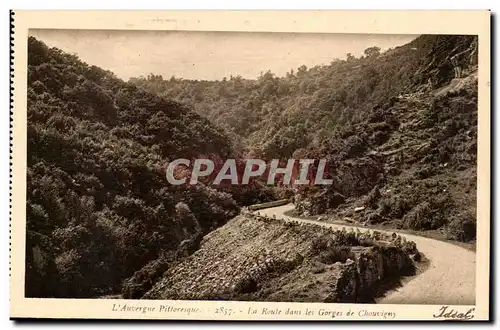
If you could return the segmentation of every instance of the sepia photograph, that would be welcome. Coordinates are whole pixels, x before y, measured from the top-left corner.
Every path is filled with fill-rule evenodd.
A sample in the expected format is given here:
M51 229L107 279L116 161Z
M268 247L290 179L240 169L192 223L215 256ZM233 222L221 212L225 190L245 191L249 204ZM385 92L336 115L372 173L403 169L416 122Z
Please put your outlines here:
M470 320L477 314L478 294L478 268L484 266L481 282L488 286L489 217L479 220L478 181L487 188L488 163L482 173L478 166L479 94L481 79L480 44L490 42L475 33L382 33L191 30L174 29L44 28L27 27L25 39L14 40L26 50L24 67L25 107L13 110L24 113L24 179L24 202L24 221L21 237L22 300L106 302L108 313L131 313L138 318L157 313L167 318L170 312L185 313L187 318L204 319L199 309L207 305L214 318L234 317L251 319L316 317L324 320L350 316L338 306L357 306L354 318L398 319L391 306L433 305L426 318ZM481 246L486 256L482 265L476 255ZM489 126L489 97L483 118ZM480 220L484 227L482 237L478 230ZM489 209L489 198L482 207Z

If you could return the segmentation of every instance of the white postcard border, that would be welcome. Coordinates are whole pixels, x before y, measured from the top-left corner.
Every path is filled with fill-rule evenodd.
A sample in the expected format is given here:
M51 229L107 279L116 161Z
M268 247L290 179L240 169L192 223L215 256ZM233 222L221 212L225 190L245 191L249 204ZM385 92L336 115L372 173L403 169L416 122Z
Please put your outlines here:
M447 307L464 313L473 308L474 320L485 320L489 317L490 206L490 12L486 11L143 11L109 11L15 11L13 40L14 60L12 127L12 139L11 232L11 296L10 317L15 318L71 318L138 319L253 320L385 320L379 316L371 317L358 314L363 310L394 313L394 317L386 320L436 320L433 315L438 315L442 305L327 304L319 303L282 303L260 302L116 300L112 299L37 299L24 297L26 200L26 142L27 38L29 29L80 29L222 31L328 33L428 34L479 34L479 66L478 182L476 273L476 306L451 306ZM248 313L249 308L287 309L314 310L314 314L297 316L252 314ZM132 306L149 306L158 310L149 312L113 311L117 304ZM158 312L161 305L183 308L200 308L199 312ZM343 312L334 318L318 314L321 309ZM229 315L215 313L215 308L234 309L235 314Z

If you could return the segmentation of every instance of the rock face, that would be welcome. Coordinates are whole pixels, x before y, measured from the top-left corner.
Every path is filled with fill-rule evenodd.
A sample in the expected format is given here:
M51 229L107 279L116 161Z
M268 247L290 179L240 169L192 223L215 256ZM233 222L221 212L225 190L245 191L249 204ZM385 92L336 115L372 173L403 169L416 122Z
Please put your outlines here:
M406 247L411 246L410 242L398 243L391 237L384 237L380 235L333 230L316 225L289 223L279 220L246 214L235 218L222 227L204 237L200 249L181 263L166 271L163 276L143 298L149 299L216 300L289 301L294 302L371 302L379 292L378 287L401 276L413 274L414 267L410 256L416 252Z

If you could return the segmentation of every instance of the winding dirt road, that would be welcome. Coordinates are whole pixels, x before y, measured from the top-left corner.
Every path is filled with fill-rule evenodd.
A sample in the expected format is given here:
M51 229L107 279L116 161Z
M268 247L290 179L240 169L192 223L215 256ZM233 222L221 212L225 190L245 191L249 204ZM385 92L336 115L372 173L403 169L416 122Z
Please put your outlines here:
M455 305L473 305L475 301L475 283L476 257L474 252L449 243L428 238L400 233L408 239L415 242L419 251L423 253L430 261L429 267L422 273L406 282L402 287L389 292L376 303L382 304L424 304ZM293 220L305 223L312 223L337 229L344 227L348 228L352 226L325 223L319 221L302 219L286 216L284 212L294 209L293 203L285 205L256 211L268 216L289 221ZM360 231L366 231L370 229L363 227L358 227Z

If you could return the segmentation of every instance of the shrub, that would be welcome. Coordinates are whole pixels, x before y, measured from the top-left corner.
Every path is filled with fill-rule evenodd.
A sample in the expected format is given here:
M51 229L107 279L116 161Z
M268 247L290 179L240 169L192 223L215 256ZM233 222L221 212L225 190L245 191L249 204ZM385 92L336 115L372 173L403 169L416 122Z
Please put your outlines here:
M450 221L449 222L445 229L446 234L447 238L465 242L475 239L477 233L476 222L475 217L470 214L465 215L461 216Z
M411 208L411 206L408 200L404 198L395 196L390 196L392 197L382 199L379 204L380 214L382 216L387 216L393 218L399 218L403 217L406 212Z
M365 205L369 207L374 207L377 203L381 196L380 190L379 190L378 186L375 186L366 197L365 201Z
M436 229L440 227L445 224L445 220L443 214L443 210L436 203L428 202L424 202L419 204L411 210L404 216L403 221L406 227L417 230L423 230Z
M343 230L341 231L337 231L335 234L336 237L335 242L336 245L340 245L353 246L359 245L359 242L355 232L353 231L347 231Z
M347 152L348 157L354 157L358 156L366 150L367 146L366 139L363 138L363 136L354 135L349 137L345 140L345 148Z

